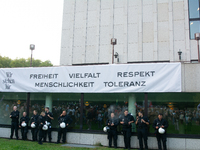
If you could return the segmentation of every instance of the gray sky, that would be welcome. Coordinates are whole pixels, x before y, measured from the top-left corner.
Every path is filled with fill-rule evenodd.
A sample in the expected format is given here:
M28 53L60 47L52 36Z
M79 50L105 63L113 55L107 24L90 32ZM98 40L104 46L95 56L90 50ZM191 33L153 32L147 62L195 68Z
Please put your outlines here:
M13 59L18 58L26 58L30 57L31 53L29 48L30 44L35 44L36 47L33 53L33 58L43 60L41 61L49 60L55 65L59 65L60 55L61 39L63 8L63 0L0 0L0 55L3 56L9 57Z

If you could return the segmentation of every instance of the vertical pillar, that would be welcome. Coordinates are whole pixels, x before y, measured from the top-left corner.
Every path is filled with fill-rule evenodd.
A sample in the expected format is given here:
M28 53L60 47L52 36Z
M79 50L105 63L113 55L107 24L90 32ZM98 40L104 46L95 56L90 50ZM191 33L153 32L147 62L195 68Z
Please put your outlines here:
M136 107L135 102L136 104L136 98L134 94L133 94L129 96L128 103L128 109L129 111L133 116L136 121ZM133 130L131 131L136 132L136 127L134 122L133 126Z
M52 112L52 95L51 94L47 94L46 97L45 103L45 107L49 107L49 111Z
M26 111L28 117L29 115L29 111L30 99L30 93L27 93L27 110Z
M80 130L84 129L83 128L83 115L84 101L84 93L81 93L81 100L80 113Z
M145 93L145 103L144 116L148 116L148 93Z

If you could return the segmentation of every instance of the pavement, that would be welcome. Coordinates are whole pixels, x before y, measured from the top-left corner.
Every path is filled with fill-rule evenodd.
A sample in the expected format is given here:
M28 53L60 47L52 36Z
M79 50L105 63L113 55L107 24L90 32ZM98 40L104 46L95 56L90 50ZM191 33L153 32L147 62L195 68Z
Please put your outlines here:
M97 148L98 146L87 145L75 144L63 144L62 146L72 147L76 147L89 148Z

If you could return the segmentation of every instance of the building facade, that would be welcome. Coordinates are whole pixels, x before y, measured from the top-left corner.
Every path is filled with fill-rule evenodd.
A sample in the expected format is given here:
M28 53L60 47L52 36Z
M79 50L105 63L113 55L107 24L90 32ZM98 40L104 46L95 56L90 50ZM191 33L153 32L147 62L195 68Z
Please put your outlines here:
M117 43L114 47L114 53L118 52L119 63L157 62L170 62L179 61L178 51L182 51L181 60L185 62L190 62L198 59L197 46L197 41L194 40L194 33L199 32L199 0L127 0L69 0L64 2L64 4L62 38L60 64L61 65L90 64L99 63L112 63L112 51L111 38L117 38Z
M79 89L74 92L67 90L64 92L46 91L47 87L41 92L27 91L7 92L4 90L0 91L0 109L2 116L0 116L0 125L1 137L9 137L10 133L10 120L9 115L14 105L17 105L21 115L24 110L31 116L33 110L44 111L44 107L48 106L54 115L53 128L53 141L56 141L58 124L57 119L63 110L67 110L68 115L72 117L73 121L67 133L67 142L71 143L95 145L100 143L106 147L108 144L107 135L102 130L111 111L114 111L117 116L120 116L127 107L135 118L138 111L144 111L145 115L149 117L150 122L148 143L150 149L157 149L157 143L152 126L153 120L157 117L158 113L163 113L164 118L169 122L167 145L170 150L178 149L185 150L199 149L200 144L200 64L198 61L198 42L195 38L194 34L200 32L200 0L64 0L63 21L60 62L61 68L78 69L75 67L90 67L94 65L97 69L91 69L92 71L97 70L102 66L108 66L111 68L131 65L132 71L136 66L160 65L167 66L171 64L179 64L181 69L177 72L179 75L177 87L180 86L180 90L163 90L169 84L173 84L171 79L168 79L168 84L161 86L159 90L149 92L144 90L136 92L137 91L121 92L109 91L95 92L95 87L93 92L85 92ZM139 148L136 132L136 126L133 124L131 143L131 148ZM121 126L118 126L119 137L118 140L118 147L124 147L123 138L121 134ZM113 76L110 70L104 70L109 78ZM53 67L46 72L49 74L56 73ZM0 69L0 75L5 75L6 70ZM113 38L117 40L115 45L110 44ZM36 73L33 67L26 71ZM76 71L76 73L84 73L84 71ZM79 80L85 82L85 77ZM45 82L52 82L45 78ZM43 82L37 74L37 78ZM164 76L169 76L166 72ZM27 77L24 76L24 82ZM46 84L40 84L42 87ZM29 138L31 138L29 130ZM66 79L67 83L70 80ZM66 76L63 72L63 76ZM177 74L172 70L173 73Z

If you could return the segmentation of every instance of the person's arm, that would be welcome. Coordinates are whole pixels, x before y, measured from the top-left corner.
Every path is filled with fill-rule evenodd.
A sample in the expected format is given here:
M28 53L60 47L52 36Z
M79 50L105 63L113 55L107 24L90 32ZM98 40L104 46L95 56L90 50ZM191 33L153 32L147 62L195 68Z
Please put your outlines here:
M142 118L142 121L144 124L149 125L149 121L148 118L144 118L143 120Z
M12 111L10 114L10 118L12 118Z
M128 121L129 126L130 124L135 122L134 118L131 114L131 118L129 122Z
M137 115L135 124L136 124L137 126L138 122L139 117Z
M17 113L16 116L16 118L19 118L19 111L15 112Z
M48 114L48 117L52 120L54 120L52 112L51 114Z
M114 125L117 126L119 125L119 119L117 119L114 121Z
M156 126L156 121L155 119L152 125L152 126L154 129L158 129L158 126Z

